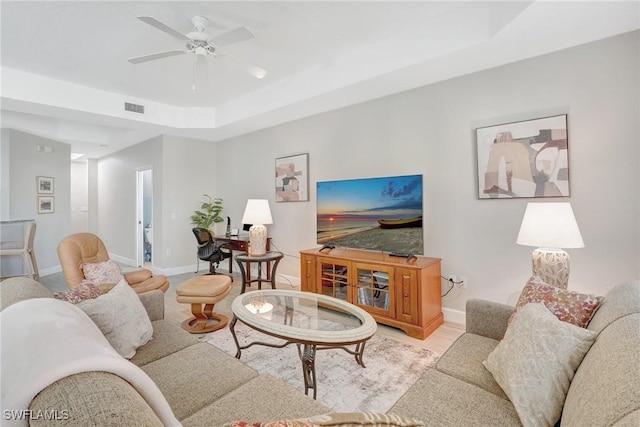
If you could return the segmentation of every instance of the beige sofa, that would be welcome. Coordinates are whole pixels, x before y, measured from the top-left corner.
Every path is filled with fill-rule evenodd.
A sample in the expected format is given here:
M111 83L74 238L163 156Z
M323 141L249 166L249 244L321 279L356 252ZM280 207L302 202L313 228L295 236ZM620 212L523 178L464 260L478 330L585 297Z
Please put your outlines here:
M240 361L182 330L178 324L164 320L164 294L159 290L138 294L152 322L154 333L151 341L138 349L131 361L148 374L162 392L178 420L185 426L220 426L235 420L274 420L282 418L292 418L328 413L329 409L279 380L267 375L261 375ZM88 372L70 376L53 383L34 398L29 408L35 415L47 410L66 410L71 418L68 425L161 426L161 422L143 399L126 381L115 375L103 372ZM31 298L52 298L52 293L39 283L27 278L12 278L0 283L2 310L15 302ZM31 425L57 424L43 419L31 421ZM3 351L19 351L19 349L3 349Z
M202 343L175 325L163 319L164 299L160 290L139 295L153 323L154 339L140 349L131 361L146 372L162 391L178 419L186 426L221 426L233 420L264 421L287 418L302 418L329 412L327 408L273 377L261 375L234 358L208 344ZM520 421L514 407L482 363L504 335L513 307L485 301L472 300L467 303L467 330L440 359L435 369L428 370L388 412L420 421L430 426L518 426ZM561 419L562 426L640 426L640 281L619 285L610 291L587 328L600 334L579 367L569 389ZM159 420L129 384L113 374L91 372L71 376L58 381L44 390L32 401L30 409L35 411L67 407L74 416L73 425L160 425ZM52 297L51 293L36 281L24 278L1 282L2 308L27 298Z
M426 372L389 411L398 414L423 420L428 426L517 426L521 424L514 407L488 370L482 364L504 336L508 319L514 311L514 307L480 300L469 300L466 309L466 331L439 360L435 368ZM587 328L598 333L596 340L580 364L570 385L562 413L561 426L640 426L640 280L619 285L606 294L604 301L594 315Z

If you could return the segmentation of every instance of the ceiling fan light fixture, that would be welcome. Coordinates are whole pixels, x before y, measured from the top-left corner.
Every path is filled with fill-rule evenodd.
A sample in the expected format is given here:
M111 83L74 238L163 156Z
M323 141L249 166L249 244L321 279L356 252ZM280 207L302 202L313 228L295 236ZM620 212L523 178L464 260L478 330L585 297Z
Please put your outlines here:
M197 58L202 58L206 57L209 52L208 51L205 47L201 46L196 46L194 50L194 53L199 57Z

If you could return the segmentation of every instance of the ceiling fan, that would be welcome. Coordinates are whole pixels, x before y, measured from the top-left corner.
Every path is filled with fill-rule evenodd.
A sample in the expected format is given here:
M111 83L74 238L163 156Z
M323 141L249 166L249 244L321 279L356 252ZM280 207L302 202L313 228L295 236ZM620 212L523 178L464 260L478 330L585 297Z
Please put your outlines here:
M240 27L217 36L213 37L204 32L209 22L207 18L202 16L195 16L190 19L196 31L184 34L151 17L141 15L138 19L166 33L179 40L186 42L186 49L177 49L151 54L135 57L127 59L130 63L137 64L173 56L185 54L194 54L196 67L200 68L202 74L202 67L206 68L208 56L225 60L244 69L249 74L260 79L266 75L266 70L254 65L247 64L227 54L220 52L218 48L254 38L254 34L245 27Z

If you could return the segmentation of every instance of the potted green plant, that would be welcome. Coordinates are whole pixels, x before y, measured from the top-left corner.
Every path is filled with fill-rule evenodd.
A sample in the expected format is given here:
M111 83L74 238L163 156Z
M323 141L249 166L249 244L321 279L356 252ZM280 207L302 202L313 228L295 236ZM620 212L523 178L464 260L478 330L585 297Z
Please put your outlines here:
M213 223L223 222L224 218L220 215L223 210L223 200L220 198L213 198L205 193L204 196L209 200L202 202L200 210L196 210L190 217L193 225L210 230Z

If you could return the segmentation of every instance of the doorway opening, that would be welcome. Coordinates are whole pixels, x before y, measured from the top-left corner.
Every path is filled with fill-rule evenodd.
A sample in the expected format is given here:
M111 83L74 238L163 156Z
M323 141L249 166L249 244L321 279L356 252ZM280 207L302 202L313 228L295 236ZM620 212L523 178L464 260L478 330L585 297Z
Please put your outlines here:
M152 171L151 166L137 169L137 261L138 267L143 267L150 268L153 264L153 198Z

